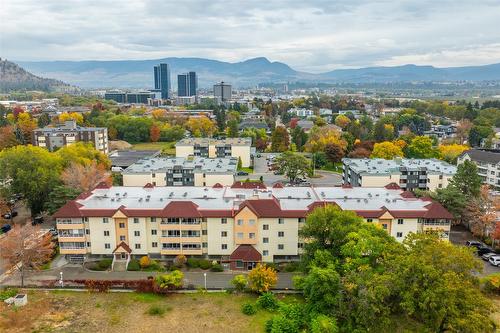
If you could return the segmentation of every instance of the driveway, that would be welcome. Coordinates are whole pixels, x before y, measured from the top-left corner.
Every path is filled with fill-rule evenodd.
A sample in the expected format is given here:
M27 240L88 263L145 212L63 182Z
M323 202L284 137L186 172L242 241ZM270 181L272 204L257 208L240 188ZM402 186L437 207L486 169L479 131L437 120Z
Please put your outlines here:
M44 271L29 272L25 278L25 285L42 285L42 281L47 280L59 280L61 271L63 274L63 280L89 279L110 280L132 280L145 279L149 276L155 276L163 273L153 272L97 272L85 270L81 265L67 265L63 268ZM232 287L230 282L235 275L242 274L246 274L247 272L232 271L218 272L196 270L194 271L183 271L184 275L184 286L204 287L204 273L206 273L207 284L207 288L216 289L223 289ZM284 273L278 273L278 281L276 287L278 289L293 289L293 283L292 278L295 273ZM18 273L0 282L0 285L19 285L20 281Z
M278 182L285 183L289 180L285 176L281 175L274 175L273 171L268 171L267 160L267 156L272 155L276 156L280 154L274 153L262 153L260 158L254 157L254 172L247 176L237 176L234 178L238 181L243 181L247 179L247 178L257 180L262 176L263 180L266 185L271 186ZM315 174L319 178L312 178L308 179L312 185L319 186L335 186L342 185L342 175L335 173L327 171L320 170L316 170Z
M453 244L465 246L465 242L468 240L479 240L473 236L472 236L471 232L467 230L464 226L458 225L456 226L452 226L450 234L450 240ZM486 261L482 260L482 258L479 258L483 264L483 272L479 275L484 276L495 273L500 273L500 267L493 266Z

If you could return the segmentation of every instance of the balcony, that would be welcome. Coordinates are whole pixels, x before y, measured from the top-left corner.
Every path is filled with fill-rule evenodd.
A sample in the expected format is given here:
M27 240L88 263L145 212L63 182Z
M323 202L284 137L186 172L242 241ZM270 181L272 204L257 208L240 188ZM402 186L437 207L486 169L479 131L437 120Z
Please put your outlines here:
M59 230L65 230L80 229L84 229L84 223L80 221L78 222L59 222L59 220L56 224L56 228Z
M162 254L160 255L177 255L181 254L186 255L202 255L203 253L201 248L197 249L189 249L171 248L163 248L160 253Z
M85 242L85 235L83 234L75 234L71 235L59 235L58 237L58 241L61 242Z
M60 248L60 254L86 254L87 252L86 248Z

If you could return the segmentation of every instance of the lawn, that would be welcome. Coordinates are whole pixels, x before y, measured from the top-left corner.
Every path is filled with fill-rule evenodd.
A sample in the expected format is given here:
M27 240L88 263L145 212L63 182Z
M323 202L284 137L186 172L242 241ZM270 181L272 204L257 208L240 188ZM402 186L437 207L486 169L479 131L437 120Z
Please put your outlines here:
M162 150L162 154L169 155L175 155L175 142L147 142L143 143L136 143L132 145L132 149L137 150Z
M120 332L159 332L169 330L180 332L241 332L263 332L265 323L273 314L263 310L252 316L242 314L240 308L244 302L255 301L256 297L252 295L240 295L221 293L176 294L167 296L133 293L100 293L57 291L30 291L28 295L28 305L19 309L7 308L4 304L0 304L0 331L5 333L14 332ZM295 296L286 296L284 301L296 301Z

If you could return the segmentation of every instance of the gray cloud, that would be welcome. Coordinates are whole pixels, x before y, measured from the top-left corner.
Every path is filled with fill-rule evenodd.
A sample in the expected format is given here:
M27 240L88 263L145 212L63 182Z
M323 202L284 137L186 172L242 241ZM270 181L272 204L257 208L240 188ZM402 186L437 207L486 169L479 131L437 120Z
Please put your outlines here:
M366 1L360 0L269 1L191 0L178 1L166 0L129 0L125 1L87 0L0 0L0 56L16 60L150 59L172 56L202 57L228 61L240 61L251 57L264 56L274 61L283 61L298 70L320 72L334 69L378 65L394 65L410 63L444 66L473 65L500 62L500 37L497 26L500 18L500 1L439 0Z

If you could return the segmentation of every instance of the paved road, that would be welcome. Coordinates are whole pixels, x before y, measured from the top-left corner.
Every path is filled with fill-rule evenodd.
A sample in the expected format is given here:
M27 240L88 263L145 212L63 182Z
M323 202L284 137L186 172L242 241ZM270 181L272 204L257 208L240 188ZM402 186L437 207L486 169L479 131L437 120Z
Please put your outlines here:
M84 279L119 280L129 280L144 279L150 276L154 276L162 273L152 272L95 272L87 271L78 265L69 265L62 268L48 271L30 272L25 279L25 285L42 285L40 281L47 280L59 280L60 276L60 272L63 272L63 280ZM184 271L185 278L184 283L186 287L190 285L197 287L204 287L204 273L207 273L207 288L228 288L232 287L230 283L231 279L236 275L241 274L246 274L246 272L240 272L236 271L230 272L214 272L197 270L195 271ZM293 283L292 278L294 273L285 273L279 273L278 280L276 288L280 289L293 288ZM20 282L18 275L4 279L0 284L7 285L18 285Z
M237 176L235 180L244 180L248 178L253 179L259 179L262 175L263 180L266 185L271 186L276 183L279 182L285 183L288 180L282 175L276 175L271 171L268 170L267 161L267 156L271 155L275 156L279 154L266 153L262 153L260 158L255 157L254 162L254 172L248 176ZM342 175L328 171L316 170L316 175L321 177L316 178L312 178L308 179L312 185L320 186L333 186L342 185Z
M459 225L457 226L452 226L450 234L450 240L453 244L460 245L465 245L467 240L477 240L477 238L473 237L470 231L469 231L464 227ZM488 262L481 259L483 263L483 272L479 275L484 276L495 273L500 273L500 267L493 266Z

